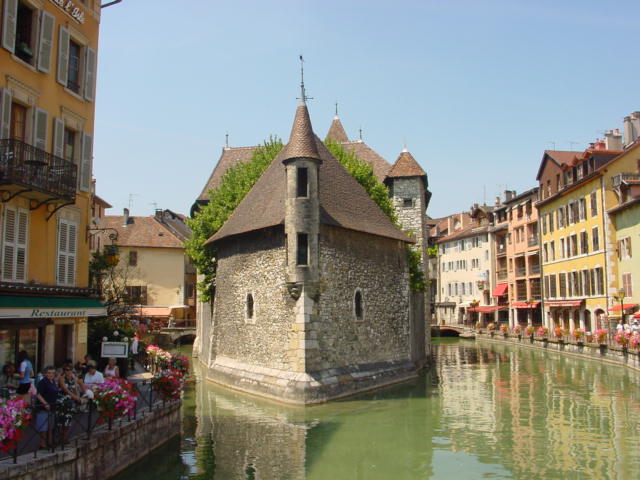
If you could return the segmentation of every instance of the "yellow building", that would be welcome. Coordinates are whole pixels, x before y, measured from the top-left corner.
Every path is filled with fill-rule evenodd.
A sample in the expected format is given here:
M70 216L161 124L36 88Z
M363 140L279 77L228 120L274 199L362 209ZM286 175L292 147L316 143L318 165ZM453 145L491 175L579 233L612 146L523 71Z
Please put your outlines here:
M605 195L605 205L607 213L611 221L611 227L607 233L608 244L613 247L608 251L607 260L610 270L611 288L617 292L617 298L612 298L614 303L610 304L610 315L613 321L620 319L621 304L624 304L625 322L629 320L629 316L636 308L640 301L640 251L640 141L635 141L627 150L607 166L604 173Z
M604 207L603 190L605 165L621 151L607 150L604 142L598 142L584 152L545 151L538 174L539 188L539 200L536 205L538 209L540 226L543 287L543 321L550 328L561 326L569 330L580 328L590 331L604 326L609 303L609 282L607 273L606 234L611 228Z
M59 364L68 358L78 360L86 353L88 316L104 315L104 309L88 287L88 229L90 216L96 68L100 14L99 0L2 0L1 4L0 49L0 221L1 248L0 277L0 363L13 361L18 350L27 350L38 368L50 363Z

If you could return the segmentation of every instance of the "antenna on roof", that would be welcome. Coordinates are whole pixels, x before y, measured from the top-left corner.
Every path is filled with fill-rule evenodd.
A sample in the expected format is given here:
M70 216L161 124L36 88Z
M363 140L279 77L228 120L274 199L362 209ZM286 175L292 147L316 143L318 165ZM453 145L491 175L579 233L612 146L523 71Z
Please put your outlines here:
M556 142L554 141L548 141L547 143L551 144L553 146L553 150L557 149L556 148Z
M299 55L300 63L301 81L301 85L300 83L301 90L300 105L302 105L306 104L306 100L311 99L313 98L311 97L306 96L306 93L304 83L304 60L302 55Z
M359 129L359 137L360 141L364 140L362 138L362 133L363 131L361 127Z
M335 116L338 117L338 102L335 102Z
M581 142L569 141L569 148L572 152L573 148L573 145L579 145L580 143Z
M228 130L225 135L225 148L229 149L229 135Z
M154 214L158 209L158 203L154 201L155 202L151 202L150 205L153 205L154 209Z
M129 194L128 207L130 211L132 210L132 206L133 202L135 196L138 196L138 194L131 193Z

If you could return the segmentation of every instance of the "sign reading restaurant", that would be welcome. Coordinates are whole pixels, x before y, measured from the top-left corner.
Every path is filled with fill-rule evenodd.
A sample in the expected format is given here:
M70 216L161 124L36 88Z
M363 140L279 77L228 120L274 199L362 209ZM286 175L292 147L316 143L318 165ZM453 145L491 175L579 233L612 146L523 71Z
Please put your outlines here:
M83 24L85 20L85 14L75 2L70 0L50 0L58 6L73 18L80 23Z
M14 309L0 309L0 318L68 318L85 317L102 316L106 315L106 308L68 308L70 309L62 308L16 308Z

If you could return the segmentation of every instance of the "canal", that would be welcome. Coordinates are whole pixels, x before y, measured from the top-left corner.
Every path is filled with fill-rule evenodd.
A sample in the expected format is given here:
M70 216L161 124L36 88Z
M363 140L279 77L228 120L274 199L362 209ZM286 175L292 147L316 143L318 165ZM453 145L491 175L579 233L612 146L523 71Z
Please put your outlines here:
M196 377L184 395L182 435L121 474L118 479L154 480L195 479L233 480L266 479L370 480L387 479L640 479L640 394L638 374L619 367L543 351L457 339L435 339L436 362L433 368L424 372L416 381L323 405L304 408L285 406L228 390Z

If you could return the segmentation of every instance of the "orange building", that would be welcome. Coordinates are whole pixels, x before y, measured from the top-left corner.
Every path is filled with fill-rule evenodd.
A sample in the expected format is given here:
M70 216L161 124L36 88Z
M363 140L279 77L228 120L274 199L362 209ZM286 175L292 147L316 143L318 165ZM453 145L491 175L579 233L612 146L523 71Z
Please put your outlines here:
M88 317L104 314L104 309L88 286L89 242L94 127L95 93L100 6L98 0L3 0L1 9L0 48L0 192L0 233L2 240L0 270L0 363L11 361L19 350L27 350L38 368L51 363L59 364L68 358L78 360L86 353Z

